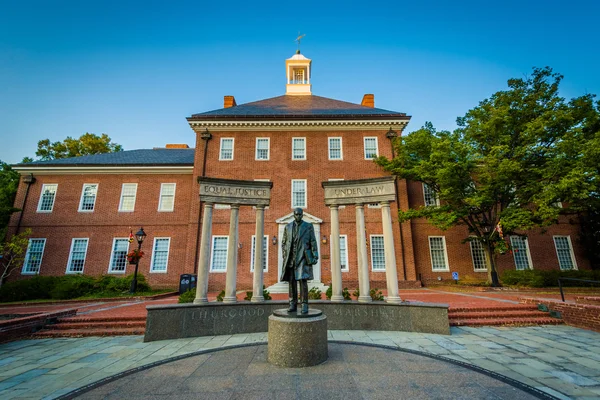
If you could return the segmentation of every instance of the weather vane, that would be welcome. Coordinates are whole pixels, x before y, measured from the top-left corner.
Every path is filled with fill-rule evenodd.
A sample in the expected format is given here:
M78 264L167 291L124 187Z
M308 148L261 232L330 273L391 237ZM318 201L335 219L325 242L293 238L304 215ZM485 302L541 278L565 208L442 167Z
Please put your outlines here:
M297 41L298 45L298 54L300 51L300 43L302 38L306 36L306 34L300 34L300 32L298 32L298 37L294 40Z

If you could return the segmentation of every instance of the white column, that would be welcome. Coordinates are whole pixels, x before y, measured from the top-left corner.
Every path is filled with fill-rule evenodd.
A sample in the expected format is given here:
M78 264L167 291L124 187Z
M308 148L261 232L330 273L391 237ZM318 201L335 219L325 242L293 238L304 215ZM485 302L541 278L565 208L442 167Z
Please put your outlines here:
M251 299L252 302L264 302L263 289L263 262L264 256L263 252L264 220L264 206L256 206L256 222L255 239L254 262L253 292L253 295Z
M236 291L237 258L238 250L238 227L239 205L232 204L231 207L230 224L228 246L226 270L226 280L225 295L223 299L223 303L233 303L237 302Z
M356 226L358 273L359 287L360 294L358 300L360 302L371 302L370 289L369 273L365 229L364 206L363 204L358 204L355 206L356 210Z
M401 301L398 290L398 283L396 262L394 242L390 207L389 202L381 202L382 209L382 219L384 239L385 263L387 286L387 303L400 303Z
M342 293L342 279L341 274L340 251L340 239L339 241L340 234L339 227L338 206L335 205L330 206L331 218L331 242L332 246L330 259L331 261L332 289L331 301L336 302L340 302L344 300Z
M196 295L194 302L196 304L208 303L208 299L207 295L208 291L209 262L210 258L210 251L212 236L212 218L213 204L205 202L202 222L201 241L200 249Z

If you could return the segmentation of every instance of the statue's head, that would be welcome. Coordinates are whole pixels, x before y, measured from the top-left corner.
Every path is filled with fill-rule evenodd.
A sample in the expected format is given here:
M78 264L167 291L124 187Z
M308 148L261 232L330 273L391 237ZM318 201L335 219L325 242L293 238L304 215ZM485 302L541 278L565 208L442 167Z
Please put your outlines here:
M295 221L299 223L301 220L302 222L303 214L303 210L300 208L295 208L294 211L294 217Z

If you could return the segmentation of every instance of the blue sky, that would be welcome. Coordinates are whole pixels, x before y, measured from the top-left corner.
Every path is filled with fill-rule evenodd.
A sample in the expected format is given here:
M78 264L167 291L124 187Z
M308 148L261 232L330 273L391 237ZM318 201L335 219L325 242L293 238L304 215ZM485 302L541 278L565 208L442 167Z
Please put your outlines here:
M235 95L238 104L281 95L285 92L285 60L296 51L295 37L299 31L306 34L301 52L313 60L313 94L359 103L364 93L374 93L376 107L407 113L413 117L406 131L414 131L430 120L439 129L454 129L456 118L496 91L504 89L509 78L526 76L534 66L550 66L565 76L561 94L568 98L588 93L600 94L600 40L597 25L600 15L600 1L584 1L420 1L358 2L350 1L258 2L148 1L58 1L0 0L0 160L14 164L26 156L34 157L38 139L62 140L68 136L77 137L86 132L105 133L126 149L160 147L168 143L195 144L195 138L184 117L222 107L224 95Z

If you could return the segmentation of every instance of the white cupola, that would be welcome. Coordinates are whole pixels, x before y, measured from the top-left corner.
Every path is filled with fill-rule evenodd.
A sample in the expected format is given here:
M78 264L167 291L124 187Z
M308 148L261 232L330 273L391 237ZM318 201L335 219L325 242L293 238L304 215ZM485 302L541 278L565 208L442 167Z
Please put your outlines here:
M311 60L302 55L299 50L292 57L286 60L286 74L287 80L286 91L286 95L311 95L311 86L310 82L311 68Z

